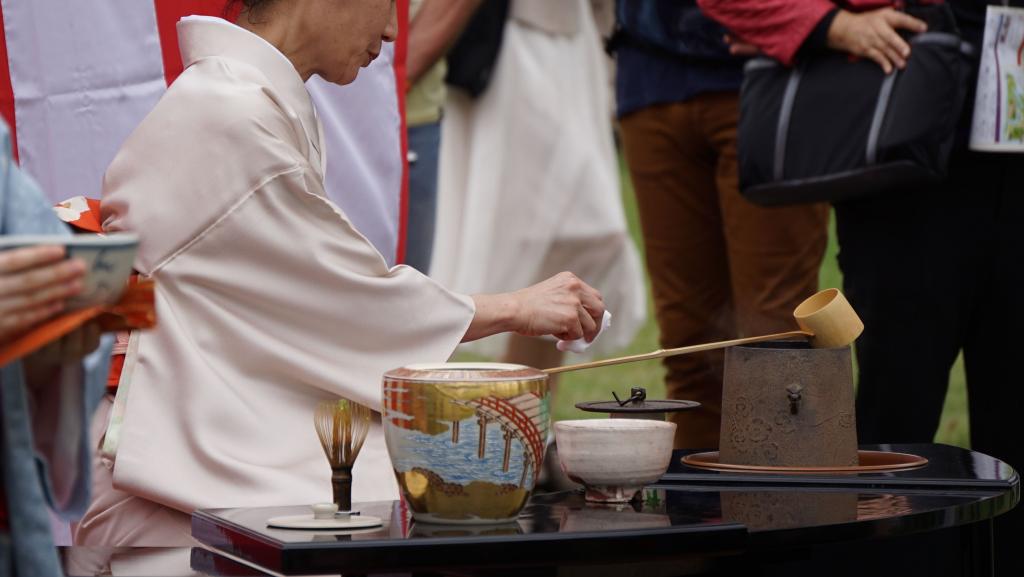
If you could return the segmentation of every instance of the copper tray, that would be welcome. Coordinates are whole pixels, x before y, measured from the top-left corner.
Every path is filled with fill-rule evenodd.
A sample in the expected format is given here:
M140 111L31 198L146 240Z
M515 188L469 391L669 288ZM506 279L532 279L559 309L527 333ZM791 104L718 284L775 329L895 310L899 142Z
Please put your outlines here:
M791 474L808 473L859 473L897 471L920 468L928 464L928 459L913 454L893 452L858 450L859 466L821 467L788 467L728 464L719 462L719 451L714 451L690 454L683 457L681 462L693 467L723 471Z

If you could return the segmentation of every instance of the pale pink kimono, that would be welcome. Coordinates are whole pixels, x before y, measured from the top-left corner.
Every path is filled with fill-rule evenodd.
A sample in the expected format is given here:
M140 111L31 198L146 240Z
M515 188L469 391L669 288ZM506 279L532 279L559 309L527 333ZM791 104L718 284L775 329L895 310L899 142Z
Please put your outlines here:
M133 335L94 488L97 498L75 533L76 544L153 546L188 544L188 513L198 508L272 506L330 501L330 471L314 431L312 415L318 401L343 396L379 410L381 373L408 363L445 361L464 335L474 315L473 299L450 292L408 266L391 267L324 193L321 131L304 84L290 62L265 40L227 22L189 18L178 24L185 71L125 144L106 173L102 203L105 230L137 230L143 238L135 268L157 280L158 329ZM355 468L353 500L397 499L398 492L379 426L373 427Z

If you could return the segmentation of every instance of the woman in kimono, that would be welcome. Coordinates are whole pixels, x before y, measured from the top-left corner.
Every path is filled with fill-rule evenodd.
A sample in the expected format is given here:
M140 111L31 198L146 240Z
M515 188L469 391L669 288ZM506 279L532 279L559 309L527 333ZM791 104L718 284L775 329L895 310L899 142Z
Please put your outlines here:
M82 515L88 503L90 450L87 425L103 391L109 345L82 361L86 354L96 349L99 341L95 326L80 329L38 352L0 368L0 572L0 577L61 574L46 506L66 521ZM62 246L0 250L0 345L5 344L26 330L60 312L63 300L81 292L85 267L81 261L67 260ZM11 157L11 143L6 125L0 120L0 234L69 235L68 229L57 219L33 182L19 171Z
M309 2L247 0L237 25L216 18L190 17L178 22L178 34L185 70L124 145L105 175L102 203L104 229L145 231L134 268L156 281L161 323L155 330L132 334L115 401L105 403L97 428L108 425L94 471L96 498L74 535L77 544L123 546L190 544L189 514L197 508L267 506L330 501L330 471L314 431L313 414L318 402L343 396L379 411L381 373L404 364L445 361L459 343L501 332L593 339L605 307L599 293L568 272L514 293L469 296L453 293L408 266L391 267L323 191L323 134L303 82L314 74L341 85L352 81L395 34L395 6L391 0ZM353 501L394 499L399 495L379 425L374 424L354 469Z

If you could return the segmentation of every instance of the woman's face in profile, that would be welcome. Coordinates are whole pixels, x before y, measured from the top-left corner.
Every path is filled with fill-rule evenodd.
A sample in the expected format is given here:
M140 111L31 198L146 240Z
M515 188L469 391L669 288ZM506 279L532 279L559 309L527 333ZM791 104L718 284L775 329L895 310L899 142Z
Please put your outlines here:
M379 55L384 41L394 41L397 35L397 25L395 0L320 0L309 4L311 26L316 30L320 47L316 72L327 81L341 85L354 82L361 68L368 66Z

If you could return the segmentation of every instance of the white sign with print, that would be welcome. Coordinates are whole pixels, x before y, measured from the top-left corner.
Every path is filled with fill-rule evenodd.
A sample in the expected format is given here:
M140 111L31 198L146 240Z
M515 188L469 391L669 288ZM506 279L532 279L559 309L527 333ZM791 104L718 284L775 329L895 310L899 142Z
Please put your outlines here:
M988 6L986 20L970 141L971 150L994 152L1024 152L1024 9L1004 6Z

